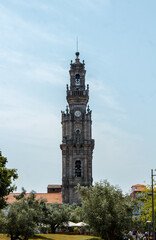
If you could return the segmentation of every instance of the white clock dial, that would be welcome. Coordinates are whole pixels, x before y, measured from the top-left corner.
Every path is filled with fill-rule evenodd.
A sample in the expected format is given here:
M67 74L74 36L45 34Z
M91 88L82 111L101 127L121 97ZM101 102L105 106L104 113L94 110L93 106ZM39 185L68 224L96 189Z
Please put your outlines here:
M81 115L81 113L78 109L76 112L75 110L75 115L76 117L80 117Z

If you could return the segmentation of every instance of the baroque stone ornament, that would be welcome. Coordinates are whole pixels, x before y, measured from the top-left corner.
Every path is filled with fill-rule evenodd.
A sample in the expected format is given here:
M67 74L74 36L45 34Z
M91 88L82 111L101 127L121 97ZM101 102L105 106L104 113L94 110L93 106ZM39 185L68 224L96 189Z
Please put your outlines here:
M74 203L81 204L80 198L75 188L79 184L82 186L88 186L92 185L92 158L94 146L94 141L92 138L92 126L91 111L87 105L89 98L89 85L85 86L85 75L86 73L84 60L81 64L79 57L79 52L76 52L76 57L75 62L71 61L69 75L70 73L70 86L67 85L67 93L66 97L68 104L66 111L62 111L62 143L60 147L62 151L62 195L63 203L67 203L71 204Z

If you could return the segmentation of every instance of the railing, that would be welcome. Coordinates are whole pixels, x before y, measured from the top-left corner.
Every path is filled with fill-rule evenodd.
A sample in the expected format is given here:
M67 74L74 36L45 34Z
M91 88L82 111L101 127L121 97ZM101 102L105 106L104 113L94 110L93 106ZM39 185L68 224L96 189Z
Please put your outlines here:
M67 96L88 96L88 90L77 90L71 91L73 90L67 90Z

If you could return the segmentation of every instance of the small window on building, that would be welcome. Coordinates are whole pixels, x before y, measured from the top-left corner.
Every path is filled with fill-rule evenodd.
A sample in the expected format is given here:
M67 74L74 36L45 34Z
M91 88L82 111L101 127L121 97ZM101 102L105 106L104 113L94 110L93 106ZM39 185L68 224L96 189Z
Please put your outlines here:
M75 177L81 177L81 160L80 162L79 160L75 162Z

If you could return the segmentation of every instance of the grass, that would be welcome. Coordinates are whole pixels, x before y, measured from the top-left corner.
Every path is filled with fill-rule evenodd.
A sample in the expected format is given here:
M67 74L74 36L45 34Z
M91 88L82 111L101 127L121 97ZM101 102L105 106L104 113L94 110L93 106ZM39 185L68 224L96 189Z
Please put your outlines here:
M81 235L71 235L55 234L39 234L35 235L35 237L30 239L30 240L34 240L32 239L37 240L100 240L101 238L91 236ZM0 240L10 240L10 238L3 234L0 234Z
M9 239L6 235L0 234L0 240L8 240Z

